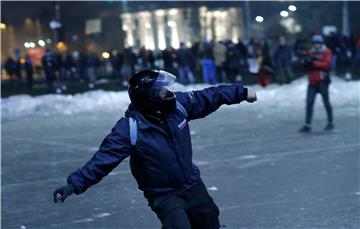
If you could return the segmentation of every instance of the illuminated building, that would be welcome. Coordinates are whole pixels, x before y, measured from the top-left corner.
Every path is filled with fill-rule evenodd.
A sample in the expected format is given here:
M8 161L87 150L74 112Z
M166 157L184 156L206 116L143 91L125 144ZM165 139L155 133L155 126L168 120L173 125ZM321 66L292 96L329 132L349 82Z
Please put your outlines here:
M197 8L180 8L160 9L152 11L145 11L126 13L121 14L122 24L122 28L124 32L124 43L126 47L144 47L151 50L158 49L162 50L169 46L175 48L179 47L180 41L190 45L197 41L204 40L216 40L216 41L228 39L235 41L240 37L244 37L244 27L242 9L233 7L214 9L209 10L205 6ZM200 27L198 32L197 27L193 25L197 19Z

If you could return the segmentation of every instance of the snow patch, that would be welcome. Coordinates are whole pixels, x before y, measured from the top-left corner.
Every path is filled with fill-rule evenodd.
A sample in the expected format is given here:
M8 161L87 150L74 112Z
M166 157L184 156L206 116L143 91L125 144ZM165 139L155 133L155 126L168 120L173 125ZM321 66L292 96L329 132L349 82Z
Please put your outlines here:
M83 218L85 219L74 220L73 223L77 223L90 222L94 221L94 219L90 218Z
M86 112L116 112L121 113L126 110L130 102L127 91L120 91L116 92L112 91L96 90L79 94L71 95L65 95L51 94L38 96L20 95L13 96L1 99L1 108L2 120L12 120L28 116L57 116L61 115L66 116ZM290 109L298 108L303 109L305 102L307 83L306 77L302 77L287 85L282 85L272 84L265 88L258 85L251 86L257 92L258 101L252 104L242 103L242 109L247 106L251 106L251 109L259 113L257 118L262 119L261 111L270 109L273 110L281 108ZM332 77L332 82L330 85L330 94L331 100L334 106L346 107L350 106L354 107L358 107L360 86L359 81L346 81L337 77ZM186 91L199 90L212 85L200 84L185 86L179 84L175 84L170 88L175 91ZM223 106L227 109L239 109L239 106ZM317 104L322 106L318 100Z
M206 161L205 161L195 161L193 162L197 165L206 165L210 163Z
M217 191L219 189L217 187L213 186L211 187L209 187L208 190L211 191Z
M254 159L259 157L256 155L244 155L246 156L237 157L240 159Z
M94 216L94 217L98 218L102 218L112 215L109 213L101 213Z

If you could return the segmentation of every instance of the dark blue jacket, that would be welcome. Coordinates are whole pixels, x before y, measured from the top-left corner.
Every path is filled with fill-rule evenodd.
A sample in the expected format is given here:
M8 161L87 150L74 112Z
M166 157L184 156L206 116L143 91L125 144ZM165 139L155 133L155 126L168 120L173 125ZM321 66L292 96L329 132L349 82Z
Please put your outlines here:
M245 89L240 85L222 85L220 86L207 88L199 91L194 91L185 93L181 92L176 93L177 101L181 103L187 112L187 115L179 110L166 115L166 119L170 132L159 123L150 122L130 104L125 116L119 120L111 132L103 141L97 153L80 169L69 175L67 181L74 185L76 194L82 193L89 187L97 183L105 176L113 170L121 161L130 155L130 163L131 171L137 182L140 190L144 191L145 197L148 192L148 194L165 192L177 189L185 188L197 181L200 177L200 172L198 168L192 161L192 151L191 140L188 121L204 117L218 109L222 104L235 104L240 102L245 99ZM136 146L131 145L130 138L128 116L136 119L138 128Z

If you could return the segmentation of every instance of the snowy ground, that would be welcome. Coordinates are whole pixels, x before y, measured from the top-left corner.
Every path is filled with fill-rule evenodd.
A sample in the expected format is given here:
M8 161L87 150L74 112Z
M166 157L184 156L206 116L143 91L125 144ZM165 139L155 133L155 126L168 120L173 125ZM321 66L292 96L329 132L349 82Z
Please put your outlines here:
M204 182L221 210L221 224L229 228L360 228L359 154L360 150L359 121L359 82L346 82L334 77L330 90L334 113L336 130L330 133L322 131L326 123L325 112L318 96L314 112L313 133L307 135L299 134L296 130L303 124L304 114L306 79L301 79L282 87L273 85L265 89L257 87L259 101L255 104L245 104L223 107L217 112L202 120L190 122L193 137L194 159L201 169ZM94 91L73 96L49 95L36 97L16 96L1 100L2 130L2 195L2 228L122 228L159 228L160 224L137 188L129 170L128 159L100 183L79 196L72 196L63 204L52 203L52 190L64 184L67 175L84 164L96 150L101 141L125 110L129 101L126 92L114 92ZM176 85L178 90L189 90L193 88ZM194 88L201 88L206 85L198 85Z

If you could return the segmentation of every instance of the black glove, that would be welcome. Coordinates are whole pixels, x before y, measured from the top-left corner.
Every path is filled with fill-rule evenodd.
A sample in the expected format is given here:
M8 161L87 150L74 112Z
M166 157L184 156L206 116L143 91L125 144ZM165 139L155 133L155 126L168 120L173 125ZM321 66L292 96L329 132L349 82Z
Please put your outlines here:
M60 202L58 201L64 202L65 199L69 196L74 193L74 186L71 184L66 185L68 186L63 186L55 190L53 196L54 194L54 201L55 203Z
M303 60L302 63L302 64L305 69L309 69L313 67L313 62L317 60L317 58L311 55L306 55Z

